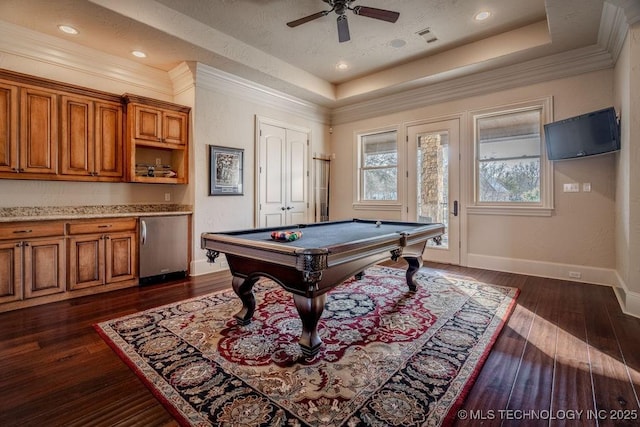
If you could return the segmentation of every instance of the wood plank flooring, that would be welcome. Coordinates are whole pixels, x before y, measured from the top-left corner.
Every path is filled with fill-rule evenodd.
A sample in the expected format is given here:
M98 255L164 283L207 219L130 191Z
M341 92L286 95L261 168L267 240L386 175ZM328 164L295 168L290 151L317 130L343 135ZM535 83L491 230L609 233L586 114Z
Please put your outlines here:
M517 306L497 340L463 406L456 426L548 426L607 426L640 425L640 405L638 399L640 382L640 320L622 313L612 290L606 287L431 263L426 263L424 267L460 275L488 283L517 287L521 290ZM149 391L94 331L92 325L97 322L229 287L231 281L229 273L218 273L165 284L129 289L0 314L0 426L176 426L175 422ZM385 263L391 266L405 268L402 263Z

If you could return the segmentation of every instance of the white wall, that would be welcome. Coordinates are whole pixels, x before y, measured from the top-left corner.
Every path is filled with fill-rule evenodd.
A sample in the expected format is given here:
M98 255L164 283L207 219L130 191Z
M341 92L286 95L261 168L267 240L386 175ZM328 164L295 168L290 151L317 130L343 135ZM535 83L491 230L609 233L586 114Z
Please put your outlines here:
M491 215L467 215L464 209L466 201L462 195L462 220L468 233L462 235L463 245L462 264L466 265L569 279L567 272L571 269L583 272L582 280L600 283L611 283L615 266L614 223L616 153L603 156L555 163L555 209L551 217L534 217ZM404 141L404 128L407 123L449 116L461 116L461 151L463 155L461 167L471 171L473 160L464 156L472 142L468 111L504 105L552 96L554 101L554 121L613 105L613 71L606 70L453 101L434 104L406 111L335 125L332 137L332 152L337 155L332 167L331 186L340 190L331 192L331 218L376 217L387 219L400 219L402 214L398 211L367 212L354 209L355 193L355 133L388 126L397 126L400 131L399 141ZM571 182L590 182L593 190L589 193L565 193L561 191L563 184Z

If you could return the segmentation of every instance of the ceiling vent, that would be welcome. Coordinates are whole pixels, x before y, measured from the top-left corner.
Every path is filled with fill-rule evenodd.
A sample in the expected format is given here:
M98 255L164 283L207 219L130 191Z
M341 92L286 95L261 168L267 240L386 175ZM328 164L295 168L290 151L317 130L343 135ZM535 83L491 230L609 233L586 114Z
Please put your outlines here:
M424 38L427 43L431 43L437 41L438 39L429 28L425 29L417 32L418 35Z

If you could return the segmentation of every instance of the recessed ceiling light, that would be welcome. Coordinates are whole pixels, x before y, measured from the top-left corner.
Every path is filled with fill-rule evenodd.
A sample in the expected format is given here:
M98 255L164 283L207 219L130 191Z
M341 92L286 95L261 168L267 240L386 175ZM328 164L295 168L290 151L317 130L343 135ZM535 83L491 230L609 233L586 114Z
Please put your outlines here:
M79 32L77 29L71 26L67 25L58 25L58 29L63 32L69 34L73 35L77 35Z
M482 21L488 19L491 15L492 14L488 11L479 11L474 17L475 20L478 21Z
M147 57L146 53L143 52L138 50L135 50L131 52L132 55L137 57L140 58L145 58Z
M340 71L344 71L348 69L349 67L350 66L346 63L344 62L340 62L336 64L336 69Z

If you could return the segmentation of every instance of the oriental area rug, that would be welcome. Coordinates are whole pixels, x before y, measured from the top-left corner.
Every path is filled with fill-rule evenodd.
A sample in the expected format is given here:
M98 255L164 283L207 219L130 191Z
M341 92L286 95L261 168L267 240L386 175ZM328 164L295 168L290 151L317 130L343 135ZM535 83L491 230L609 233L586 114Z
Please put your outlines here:
M291 295L275 283L266 279L253 286L257 304L252 322L245 326L237 325L233 316L243 305L231 290L198 297L94 325L99 334L143 381L182 426L437 426L450 424L515 304L518 289L486 284L463 278L422 269L414 276L419 288L414 294L407 289L404 270L376 266L368 269L361 280L351 279L330 292L318 328L323 344L317 356L305 359L298 345L301 323Z

